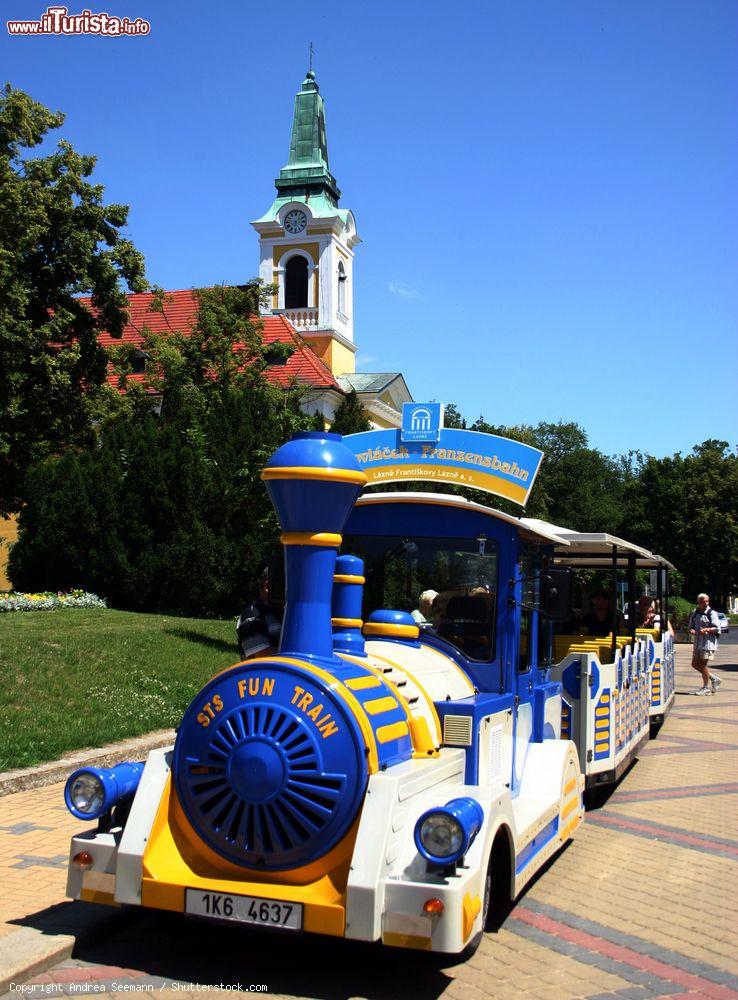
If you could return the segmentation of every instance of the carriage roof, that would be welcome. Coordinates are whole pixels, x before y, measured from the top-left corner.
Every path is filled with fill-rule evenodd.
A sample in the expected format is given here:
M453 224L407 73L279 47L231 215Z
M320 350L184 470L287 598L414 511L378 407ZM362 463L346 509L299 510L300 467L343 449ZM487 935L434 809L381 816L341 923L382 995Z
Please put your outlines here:
M561 564L585 568L610 568L613 564L613 558L619 568L625 568L634 557L636 568L657 568L662 567L674 569L673 565L663 557L624 539L605 532L580 532L551 524L534 518L519 519L534 528L545 527L556 535L556 553Z
M605 532L579 532L535 518L517 517L496 509L459 496L426 492L399 491L388 493L368 493L359 498L356 505L360 507L390 503L418 503L438 505L471 511L489 516L514 526L520 531L521 537L539 544L554 544L558 563L583 568L612 568L614 558L619 569L627 567L632 557L638 569L659 568L674 569L673 565L665 558L631 542Z
M356 506L361 507L384 503L421 503L453 507L489 516L509 524L517 528L526 540L548 545L555 544L566 548L570 544L552 530L553 526L547 525L544 521L532 523L532 519L518 518L491 507L471 501L459 496L425 492L399 492L366 494L357 499Z

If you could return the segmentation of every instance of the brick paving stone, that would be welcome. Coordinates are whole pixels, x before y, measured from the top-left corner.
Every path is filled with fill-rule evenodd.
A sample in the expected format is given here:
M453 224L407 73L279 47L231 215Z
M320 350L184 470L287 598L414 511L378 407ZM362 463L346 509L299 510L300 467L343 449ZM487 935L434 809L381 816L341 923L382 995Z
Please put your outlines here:
M611 796L578 831L574 842L529 888L498 933L487 935L471 962L423 965L422 958L308 937L291 945L299 971L281 961L282 949L270 938L244 933L244 954L249 956L247 976L231 961L228 973L273 987L265 996L278 1000L339 994L343 997L413 995L464 1000L522 998L534 1000L612 997L621 1000L647 1000L651 997L738 999L738 858L719 849L738 841L738 674L725 670L719 695L702 701L682 693L656 740L650 742ZM215 982L222 931L210 925L166 922L162 915L136 914L128 937L116 934L101 951L89 948L34 980L40 984L60 983L71 996L74 983L151 984L159 995L197 998L234 995L229 991L173 990L169 976L181 969L185 986L197 967L204 984ZM13 931L12 921L53 906L64 898L65 864L70 836L82 827L64 808L61 784L0 798L0 936ZM678 647L677 690L689 693L696 685L688 664L689 648ZM629 831L615 821L639 822L644 829ZM675 794L653 799L647 793L672 788ZM200 948L204 956L201 968L191 957ZM719 655L731 654L738 646L725 646ZM350 968L340 969L350 955Z
M0 881L4 889L0 895L0 934L4 935L16 929L17 924L13 923L65 900L66 864L71 836L85 827L63 807L64 782L39 789L30 790L0 797ZM28 858L61 859L61 863L48 867L48 861L37 865ZM35 827L24 833L10 834L5 827L20 829L25 825ZM62 811L52 808L58 804L62 805ZM39 832L36 826L44 826L43 831Z

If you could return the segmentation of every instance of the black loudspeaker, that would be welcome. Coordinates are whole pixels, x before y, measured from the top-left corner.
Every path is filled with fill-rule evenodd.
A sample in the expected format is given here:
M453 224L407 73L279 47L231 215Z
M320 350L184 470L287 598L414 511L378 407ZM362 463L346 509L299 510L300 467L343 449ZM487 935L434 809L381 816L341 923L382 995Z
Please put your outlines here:
M556 621L568 621L572 616L573 611L572 604L573 587L572 589L573 572L570 567L549 567L543 571L541 578L541 595L540 612L545 618Z

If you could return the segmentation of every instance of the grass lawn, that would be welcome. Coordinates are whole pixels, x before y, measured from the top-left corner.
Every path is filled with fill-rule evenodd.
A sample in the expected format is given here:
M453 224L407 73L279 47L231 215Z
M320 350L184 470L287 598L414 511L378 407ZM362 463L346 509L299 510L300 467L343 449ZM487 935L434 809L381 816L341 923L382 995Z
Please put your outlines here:
M239 660L235 637L235 621L192 619L94 609L68 609L49 612L19 612L0 614L0 771L50 761L76 749L101 746L117 740L177 725L188 703L209 677Z

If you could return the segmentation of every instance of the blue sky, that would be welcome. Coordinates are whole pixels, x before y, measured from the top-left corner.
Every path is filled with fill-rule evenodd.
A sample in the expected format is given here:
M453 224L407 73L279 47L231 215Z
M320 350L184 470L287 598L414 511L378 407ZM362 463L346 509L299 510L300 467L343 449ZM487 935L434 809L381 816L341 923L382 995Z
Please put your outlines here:
M96 178L106 186L107 198L130 204L129 233L146 256L149 279L170 288L243 281L258 272L257 238L248 223L262 214L274 198L273 178L287 160L293 99L306 70L308 41L314 41L316 77L326 101L330 164L364 241L357 249L355 307L360 369L403 372L415 398L454 401L471 420L481 413L494 424L575 419L587 429L592 444L612 454L637 448L660 456L713 436L735 443L738 292L738 6L731 0L544 0L460 2L278 3L111 0L99 5L89 8L152 21L148 38L10 38L2 25L0 58L4 78L68 116L62 133L80 150L99 156ZM5 0L2 18L37 17L47 5L30 0Z

